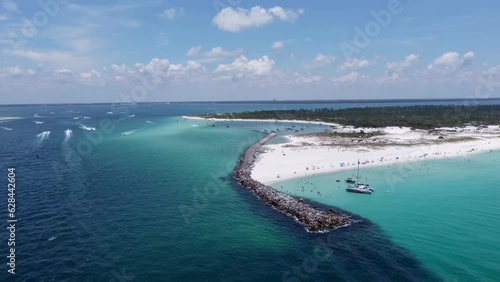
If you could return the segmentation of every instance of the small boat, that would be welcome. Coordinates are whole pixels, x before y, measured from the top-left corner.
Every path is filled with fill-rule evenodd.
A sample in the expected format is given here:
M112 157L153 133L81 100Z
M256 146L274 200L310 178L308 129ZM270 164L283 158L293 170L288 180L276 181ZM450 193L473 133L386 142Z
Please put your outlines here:
M351 178L346 178L345 181L347 183L353 184L357 182Z
M353 185L349 185L346 189L347 192L355 193L368 194L372 194L373 190L370 187L363 184L357 184Z
M359 173L359 167L360 163L358 159L358 168L356 178L358 180L354 181L351 179L353 178L350 178L346 179L346 183L348 179L352 181L355 183L349 182L348 183L354 184L352 185L348 185L348 187L346 189L347 192L356 193L367 194L371 194L375 191L374 190L369 184L363 184L358 182L359 178L361 177Z
M345 179L345 182L350 184L354 184L357 182L354 180L353 179L355 171L353 171L352 176L348 178Z

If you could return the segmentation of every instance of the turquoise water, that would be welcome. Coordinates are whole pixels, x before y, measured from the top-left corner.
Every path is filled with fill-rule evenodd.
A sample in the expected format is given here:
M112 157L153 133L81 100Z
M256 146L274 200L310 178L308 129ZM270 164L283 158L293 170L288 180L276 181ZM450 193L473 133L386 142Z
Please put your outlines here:
M500 224L500 188L498 170L500 163L500 151L480 155L381 167L362 170L363 177L367 177L370 183L377 191L371 195L345 193L345 183L337 183L336 179L344 179L351 176L351 172L345 172L287 181L273 185L277 189L325 204L339 207L362 216L379 225L386 234L396 243L411 251L428 268L439 274L448 281L498 281L500 274L500 238L498 228Z
M202 104L139 105L122 114L107 115L110 105L0 107L0 116L16 116L22 119L0 122L11 131L0 129L0 171L16 167L16 215L20 221L17 229L16 276L8 275L4 259L0 271L1 281L464 281L490 281L499 275L493 264L498 260L498 237L494 230L498 223L498 175L494 174L499 153L471 157L470 161L448 160L431 162L414 174L403 175L406 179L388 188L384 173L395 169L375 168L363 172L377 189L375 194L367 196L344 193L333 180L345 176L325 175L309 180L322 190L322 198L313 192L301 195L323 204L338 206L364 218L362 223L326 234L310 234L288 217L264 205L252 194L235 183L232 172L242 151L264 135L253 130L272 130L285 125L270 123L218 123L215 128L205 121L183 120L180 116L194 113L238 111L256 109L346 106L334 105L217 104ZM5 213L1 213L0 238L6 237ZM0 257L8 255L6 241L0 239ZM110 119L113 130L103 132L101 122ZM0 207L6 207L8 193L0 193ZM303 130L324 130L322 126L311 126ZM292 191L296 182L281 184ZM50 131L48 138L36 137L42 132ZM99 129L95 131L82 130L82 125ZM71 129L73 134L65 140L66 129ZM73 119L84 115L91 119Z

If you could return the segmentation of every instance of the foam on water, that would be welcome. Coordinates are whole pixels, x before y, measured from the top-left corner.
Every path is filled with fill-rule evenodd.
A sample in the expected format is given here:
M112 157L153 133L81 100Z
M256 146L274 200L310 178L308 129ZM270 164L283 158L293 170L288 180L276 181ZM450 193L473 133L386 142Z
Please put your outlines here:
M146 119L146 123L151 124L156 124L154 122L147 120Z
M33 121L35 124L39 125L44 123L45 122L39 121Z
M80 124L80 128L84 130L91 131L92 131L96 130L96 128L87 126L82 124Z
M120 134L124 136L125 136L133 134L139 130L137 129L135 130L126 131L122 133Z
M37 137L37 138L35 142L36 145L39 145L44 141L49 138L51 132L49 131L45 131L35 136Z
M71 137L73 133L71 129L67 129L66 131L65 129L65 138L63 142L64 143L66 143Z
M11 128L0 126L0 128L8 131L14 130Z

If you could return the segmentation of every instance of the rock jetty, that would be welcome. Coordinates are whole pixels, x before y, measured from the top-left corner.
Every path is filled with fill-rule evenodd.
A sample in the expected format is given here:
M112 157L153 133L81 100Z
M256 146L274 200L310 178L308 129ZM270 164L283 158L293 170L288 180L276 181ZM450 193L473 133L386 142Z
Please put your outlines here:
M300 198L298 199L280 192L251 178L251 171L260 148L270 140L276 136L276 133L271 133L247 149L241 157L238 165L235 171L235 176L238 183L243 186L253 191L254 194L265 203L295 219L304 226L310 232L322 232L348 225L356 221L348 215L331 209L327 210L322 210L312 207Z

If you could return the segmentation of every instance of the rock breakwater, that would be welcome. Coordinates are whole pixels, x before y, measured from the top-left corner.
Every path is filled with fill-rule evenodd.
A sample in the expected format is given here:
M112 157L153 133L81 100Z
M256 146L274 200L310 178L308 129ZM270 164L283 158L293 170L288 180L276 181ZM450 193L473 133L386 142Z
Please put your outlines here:
M278 191L273 188L251 178L251 171L260 149L263 145L276 136L276 133L271 133L259 141L248 148L241 157L238 165L235 171L235 176L238 183L244 187L253 191L254 194L265 203L295 219L304 226L310 232L323 232L345 226L355 222L349 215L331 209L327 210L321 210L313 207L308 204L302 199L298 199Z

